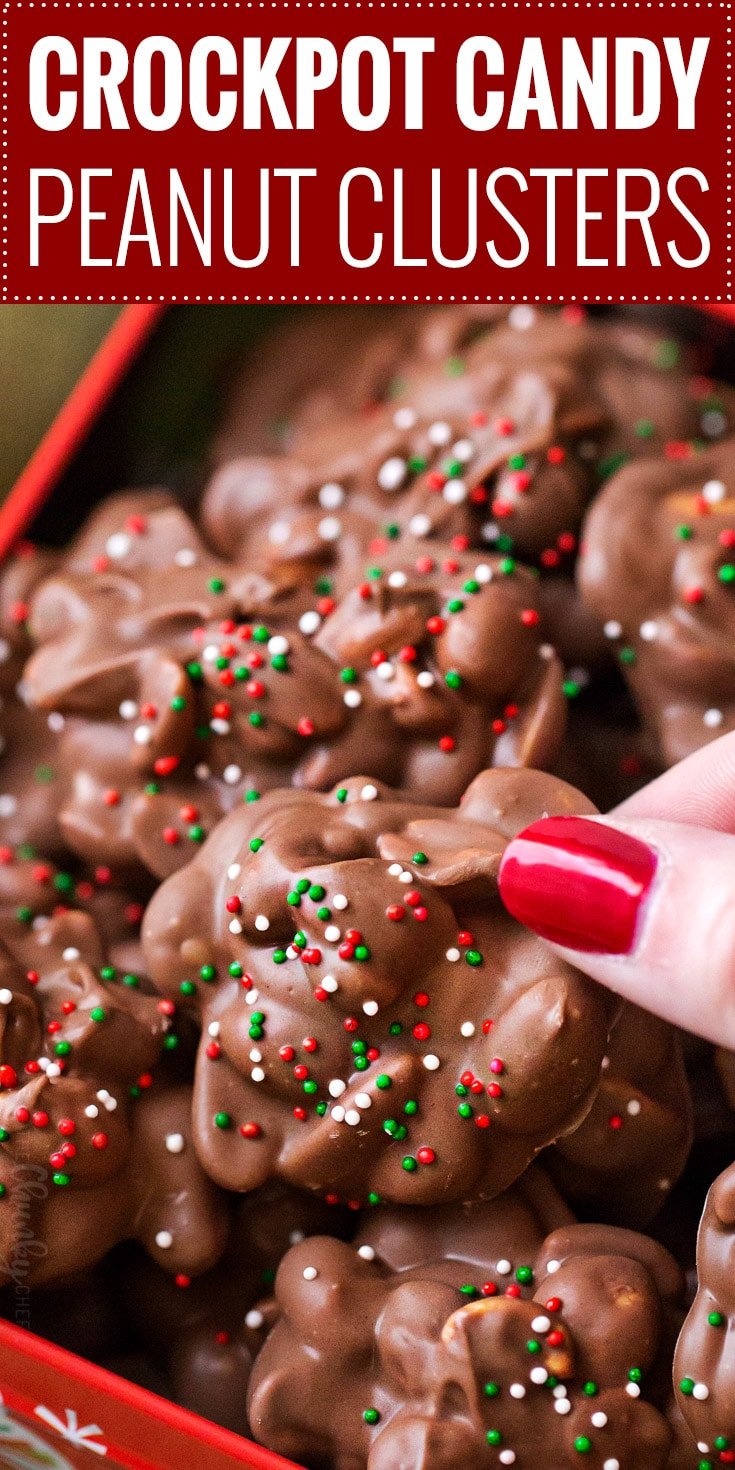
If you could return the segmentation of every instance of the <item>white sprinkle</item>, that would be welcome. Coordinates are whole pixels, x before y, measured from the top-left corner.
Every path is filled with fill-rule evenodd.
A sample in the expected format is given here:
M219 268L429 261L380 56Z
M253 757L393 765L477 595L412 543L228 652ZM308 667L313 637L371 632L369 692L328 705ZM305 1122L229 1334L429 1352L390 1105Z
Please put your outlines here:
M630 1381L626 1386L626 1392L630 1397L635 1398L639 1397L641 1392L640 1385Z
M341 930L335 925L329 924L325 929L324 934L325 940L329 943L337 943L341 937Z
M274 635L268 640L267 647L269 654L273 656L283 655L289 653L290 645L288 639L282 635Z
M152 729L147 726L141 725L136 727L133 733L133 739L136 744L141 745L146 745L150 743L152 739Z
M106 1111L111 1112L116 1111L118 1104L116 1099L108 1095L104 1101L104 1106Z
M165 1145L168 1152L172 1154L177 1155L183 1152L185 1147L185 1139L181 1133L171 1133L166 1136Z
M289 1233L289 1244L294 1245L302 1242L306 1237L305 1232L296 1228Z
M375 1249L369 1245L364 1245L358 1248L358 1255L365 1260L371 1262L375 1259Z
M550 1275L556 1274L559 1270L561 1266L561 1262L552 1258L547 1264L546 1269L547 1274Z
M568 1398L557 1398L554 1403L554 1410L561 1415L567 1415L571 1410L571 1404Z
M345 1114L345 1122L350 1126L357 1126L361 1120L361 1116L359 1112L356 1108L348 1109Z
M640 625L639 632L640 637L645 641L654 641L658 635L658 625L654 620L649 620L644 622Z
M399 456L390 456L380 467L377 474L377 482L379 487L386 492L396 491L403 483L406 473L406 461Z
M254 987L245 992L244 998L247 1005L252 1005L259 999L259 991Z
M717 728L722 724L724 716L722 711L715 708L711 708L704 713L703 720L705 727L710 728Z
M482 538L490 543L496 542L499 538L501 533L499 527L493 523L486 523L481 530Z
M533 1319L531 1325L532 1329L534 1332L543 1334L550 1330L551 1324L551 1319L547 1316L542 1315Z
M367 801L372 801L378 798L378 788L374 785L369 783L362 787L360 795L362 800Z
M452 963L459 961L461 957L461 953L459 949L455 947L449 948L446 953L446 959Z
M229 932L233 934L237 935L242 933L242 924L239 919L233 918L228 925Z
M467 488L465 482L460 479L451 479L445 485L442 491L442 498L449 504L455 505L463 503L467 496Z
M395 676L396 671L393 665L390 661L385 660L378 665L375 671L378 677L387 682L392 680Z
M5 1005L9 1005L12 1001L13 997L12 990L4 988L0 990L0 1004Z
M529 1374L531 1382L537 1385L543 1385L547 1380L549 1375L546 1369L540 1366L539 1366L532 1369L530 1375Z
M362 1092L357 1094L356 1095L354 1100L357 1108L361 1110L369 1109L372 1105L372 1099L369 1094Z
M341 1105L337 1105L332 1108L331 1115L332 1120L337 1123L342 1123L345 1119L345 1110Z
M338 484L334 482L326 482L320 489L318 495L319 504L323 509L332 510L338 509L344 503L345 497L344 489Z
M131 538L123 532L118 532L109 537L106 543L106 550L107 554L110 558L115 560L125 558L131 547Z
M213 733L219 735L226 735L230 733L231 726L228 720L217 717L210 721L210 728Z
M252 1309L246 1313L244 1320L244 1324L247 1328L255 1330L259 1329L264 1324L264 1318L262 1313L256 1309Z
M216 1039L220 1034L221 1026L219 1021L213 1021L208 1024L207 1030L207 1034L211 1037Z
M193 548L180 548L174 555L173 560L177 566L187 568L196 565L198 560L197 554Z
M641 1113L642 1106L640 1101L636 1099L633 1099L628 1102L626 1110L630 1116L637 1116Z
M374 1000L366 1000L363 1004L363 1012L369 1016L373 1016L377 1014L379 1009L378 1003Z
M47 1072L49 1067L51 1063L49 1059L45 1057L39 1057L38 1060L38 1064L41 1068L42 1071Z
M620 1470L620 1462L615 1458L608 1458L603 1465L603 1470Z
M257 1066L252 1068L250 1075L252 1082L259 1083L265 1080L266 1074L262 1067Z
M509 1388L509 1393L512 1398L517 1399L523 1399L526 1395L526 1391L525 1386L519 1383L512 1383Z
M195 775L198 780L203 781L208 780L211 774L210 768L208 764L202 762L195 765Z
M48 715L47 723L48 727L52 733L59 733L64 729L66 722L64 716L58 712L53 712Z
M332 1097L337 1098L342 1095L346 1088L346 1083L341 1079L332 1079L328 1085L328 1091Z
M300 618L298 625L301 632L305 635L312 635L319 629L322 619L319 613L314 610L306 611Z
M400 430L406 430L414 427L417 420L417 415L413 408L407 406L398 409L395 413L393 419L394 426Z
M405 572L398 570L391 573L387 579L389 587L399 589L406 586L408 579Z
M429 671L420 671L417 676L417 683L420 688L425 689L432 688L436 682L435 675Z
M604 1412L600 1411L595 1413L591 1417L591 1423L594 1428L600 1429L605 1427L608 1422L608 1417Z
M328 541L333 541L339 538L342 530L342 524L338 518L331 516L322 519L318 525L318 533L321 539Z
M318 1274L317 1268L310 1266L303 1270L303 1280L311 1281L317 1278Z
M173 1236L169 1231L163 1230L157 1233L155 1237L155 1242L158 1247L162 1249L167 1249L171 1247L173 1243Z
M330 974L323 977L321 981L321 988L329 993L333 993L337 991L339 987L335 977Z
M439 420L434 422L429 426L427 436L430 443L435 446L443 446L450 442L452 435L451 426L444 421Z
M78 948L71 946L62 951L62 959L66 962L73 963L80 959L80 952Z
M703 1383L696 1383L692 1391L692 1396L695 1400L702 1401L706 1401L709 1397L709 1388Z
M516 1453L511 1449L505 1449L500 1452L499 1457L499 1463L503 1465L511 1465L515 1464L516 1458Z
M402 866L398 863L395 862L389 865L388 872L391 876L399 876L402 871Z
M334 895L332 902L334 908L340 911L344 910L348 907L349 901L346 895L338 893Z
M242 769L236 764L228 764L223 771L223 779L226 785L234 785L238 783L242 776Z
M408 529L411 534L417 537L422 537L426 536L431 532L432 526L432 522L430 516L425 513L415 513L409 520L408 525Z
M268 532L268 538L271 544L279 546L287 543L291 534L291 529L290 524L286 521L277 521L272 524Z
M480 584L488 584L492 579L493 575L492 568L486 563L479 563L474 570L474 577Z
M412 883L414 880L413 874L408 870L402 870L399 880L402 884L406 885Z
M239 875L241 871L241 866L237 863L232 863L227 870L227 876L231 881L236 879Z
M454 459L463 463L467 463L472 457L474 453L474 444L468 439L460 439L453 444L451 453Z
M727 420L724 414L720 410L712 409L703 413L700 421L702 429L706 436L712 438L716 437L723 433L727 427Z
M604 625L603 631L605 636L609 639L614 640L621 637L623 630L622 625L619 621L613 620L609 620Z
M709 1445L705 1442L698 1442L697 1447L700 1453L705 1454L709 1453Z
M93 1119L99 1117L99 1109L93 1104L86 1106L84 1111L86 1117Z
M512 1267L512 1263L506 1258L501 1258L496 1265L496 1270L499 1275L504 1276L510 1274Z
M439 1058L434 1054L429 1053L423 1057L423 1064L426 1069L430 1071L434 1071L438 1070L441 1064Z
M270 923L267 916L260 914L255 917L254 924L256 930L260 932L265 932L270 928Z
M5 663L10 657L11 651L9 642L5 639L0 639L0 663Z
M710 480L704 484L701 494L703 499L709 504L714 504L723 500L726 496L726 486L722 481L716 480Z
M528 305L517 305L511 308L508 317L508 321L513 329L523 331L528 330L534 323L536 319L536 313L534 308Z
M219 647L215 644L211 644L204 647L201 657L203 662L215 662L219 656Z
M260 1050L256 1048L252 1048L249 1053L249 1060L254 1063L258 1063L262 1061L262 1054Z
M50 1079L55 1079L61 1075L61 1069L58 1063L51 1063L46 1070L46 1076Z
M474 1036L476 1029L474 1023L467 1021L460 1026L460 1035L467 1038Z

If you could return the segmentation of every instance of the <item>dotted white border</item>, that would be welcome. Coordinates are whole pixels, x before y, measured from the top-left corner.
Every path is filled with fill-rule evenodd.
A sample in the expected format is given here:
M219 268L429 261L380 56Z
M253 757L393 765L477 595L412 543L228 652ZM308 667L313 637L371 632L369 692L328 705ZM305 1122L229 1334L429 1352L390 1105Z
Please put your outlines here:
M2 257L0 303L200 303L271 304L352 303L362 304L477 303L666 303L697 304L733 302L732 270L732 49L731 0L2 0L2 58L0 88L2 123L2 197L0 211L0 234ZM605 294L510 294L506 295L438 294L271 294L49 295L10 295L8 283L8 52L9 13L26 7L30 9L134 9L335 10L339 9L374 10L464 10L596 9L723 10L728 13L726 29L725 145L726 165L725 204L725 292L719 295Z

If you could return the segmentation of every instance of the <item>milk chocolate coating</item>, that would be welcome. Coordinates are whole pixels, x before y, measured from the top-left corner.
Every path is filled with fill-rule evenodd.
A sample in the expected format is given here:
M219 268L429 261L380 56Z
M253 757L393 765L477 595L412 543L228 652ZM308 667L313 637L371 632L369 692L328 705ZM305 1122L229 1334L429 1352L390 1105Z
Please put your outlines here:
M285 785L325 788L364 769L437 803L456 801L474 774L489 764L547 765L559 747L566 718L562 674L545 637L535 577L512 560L435 548L429 557L420 541L394 548L388 540L355 584L305 632L299 622L302 601L284 598L266 578L212 560L184 512L153 493L132 512L132 496L108 503L98 514L63 568L39 588L30 623L39 646L25 668L24 687L34 705L61 723L55 750L57 821L67 845L87 862L106 862L120 873L167 875L187 860L206 831L247 794Z
M117 1241L135 1237L169 1270L199 1271L213 1264L224 1244L228 1222L221 1196L199 1169L190 1139L190 1093L188 1088L148 1088L169 1023L168 1008L134 985L112 982L106 974L100 940L89 914L71 911L29 926L15 916L0 918L1 1015L0 1118L0 1281L35 1286L53 1283L96 1263Z
M590 319L583 315L518 308L473 340L477 319L473 308L452 312L443 338L470 336L467 345L441 359L421 346L427 330L443 330L445 307L424 316L414 352L402 362L400 389L390 402L367 414L333 399L333 412L313 414L307 391L303 423L295 407L291 417L287 454L242 458L220 467L204 498L203 524L215 547L248 563L266 547L273 576L311 575L315 563L324 571L344 554L337 537L325 547L324 491L342 490L345 508L369 511L374 522L390 521L403 533L463 537L479 545L503 538L503 548L552 570L571 563L583 509L610 469L629 457L661 450L666 443L724 431L731 405L728 390L719 388L716 408L711 396L693 397L686 367L660 352L660 338L639 326ZM396 358L404 338L399 325Z
M639 1235L612 1227L563 1224L543 1239L543 1226L512 1193L489 1204L438 1211L436 1233L428 1212L402 1212L396 1248L394 1231L380 1221L352 1246L322 1237L293 1247L275 1279L279 1318L255 1365L250 1383L249 1412L253 1435L269 1447L321 1470L391 1470L401 1464L416 1470L453 1470L466 1465L515 1465L518 1470L575 1470L582 1458L597 1469L617 1463L619 1470L659 1470L666 1465L672 1436L664 1415L673 1326L683 1283L676 1264L663 1248ZM409 1249L415 1219L419 1245Z
M730 439L714 449L672 460L651 460L624 468L609 484L592 507L584 530L585 553L578 566L581 594L606 625L647 728L653 733L665 762L671 765L735 726L735 440Z
M58 560L56 554L39 549L28 543L24 544L4 561L0 574L0 695L12 691L21 675L23 666L31 647L27 627L31 598L38 583L50 574Z
M543 1158L557 1183L576 1210L588 1217L637 1228L653 1219L683 1171L693 1141L692 1106L679 1036L672 1026L626 1002L613 1029L603 1069L603 1079L588 1115L576 1130L563 1138Z
M674 1379L677 1403L704 1457L700 1463L714 1466L721 1462L723 1453L735 1447L735 1166L730 1166L714 1183L707 1198L698 1236L697 1253L698 1291L679 1338L674 1364Z
M328 1233L345 1236L355 1227L350 1213L276 1182L242 1198L236 1209L227 1245L218 1265L182 1288L140 1251L126 1266L122 1279L125 1308L138 1337L168 1374L171 1396L182 1405L240 1433L247 1433L246 1390L252 1362L274 1320L273 1284L278 1265L289 1248L307 1236Z
M616 1001L558 959L506 914L495 886L500 859L509 838L541 814L591 810L585 799L567 785L537 772L496 770L478 776L455 811L419 805L373 781L357 778L328 795L277 791L225 818L189 866L160 886L145 915L143 941L149 972L160 992L195 1007L203 1030L195 1081L194 1127L200 1159L215 1180L233 1190L251 1190L275 1175L327 1197L420 1204L494 1196L516 1179L539 1149L582 1122L596 1093Z

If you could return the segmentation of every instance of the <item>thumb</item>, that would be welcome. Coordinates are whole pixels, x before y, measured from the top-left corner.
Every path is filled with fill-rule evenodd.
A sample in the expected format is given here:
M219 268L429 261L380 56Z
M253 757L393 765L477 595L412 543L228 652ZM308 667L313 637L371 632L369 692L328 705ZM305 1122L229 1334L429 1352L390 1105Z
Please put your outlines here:
M724 1046L735 1049L735 837L694 827L646 819L626 820L570 816L542 819L521 832L506 848L499 874L500 893L509 913L548 942L572 964L632 1002Z

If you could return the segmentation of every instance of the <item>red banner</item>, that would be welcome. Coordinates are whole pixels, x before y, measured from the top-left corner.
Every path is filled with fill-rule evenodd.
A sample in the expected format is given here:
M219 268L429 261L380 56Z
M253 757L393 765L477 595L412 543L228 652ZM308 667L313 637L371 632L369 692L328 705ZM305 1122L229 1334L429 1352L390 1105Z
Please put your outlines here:
M8 0L3 9L3 300L234 301L455 300L730 301L730 6L723 3L630 5L541 3L395 4L178 3L34 5Z

